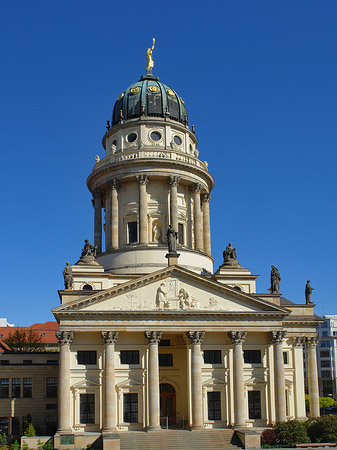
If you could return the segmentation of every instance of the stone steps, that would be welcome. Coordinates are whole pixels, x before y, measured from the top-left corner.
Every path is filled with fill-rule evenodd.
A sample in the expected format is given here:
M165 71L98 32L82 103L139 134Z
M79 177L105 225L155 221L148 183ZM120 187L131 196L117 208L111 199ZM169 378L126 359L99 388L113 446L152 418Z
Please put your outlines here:
M203 430L198 431L180 430L167 430L148 432L139 431L120 433L120 450L204 450L208 449L212 450L237 449L242 448L241 442L231 429Z

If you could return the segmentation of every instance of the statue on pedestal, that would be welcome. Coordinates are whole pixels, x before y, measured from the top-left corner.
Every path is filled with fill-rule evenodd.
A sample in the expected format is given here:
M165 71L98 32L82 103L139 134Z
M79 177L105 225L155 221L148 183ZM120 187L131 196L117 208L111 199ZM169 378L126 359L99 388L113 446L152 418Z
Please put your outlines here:
M275 293L279 293L281 277L280 278L280 274L278 270L275 266L272 265L271 268L271 285L270 290L271 294Z
M172 225L169 225L169 227L167 231L166 236L168 247L168 253L171 254L176 254L177 252L177 243L178 233L173 229Z
M85 244L82 250L82 252L79 261L75 264L93 264L91 263L97 264L96 259L97 246L93 246L89 241L88 239L85 239Z
M223 253L223 263L221 266L221 267L226 266L231 266L240 267L242 266L238 263L237 258L236 248L234 248L232 247L232 243L230 242L226 248Z
M312 304L313 302L311 300L312 291L315 289L310 286L310 280L307 280L307 282L305 286L305 294L306 304Z
M65 289L71 289L72 287L72 269L69 264L69 262L66 262L66 266L64 269L63 273L64 279L64 283Z

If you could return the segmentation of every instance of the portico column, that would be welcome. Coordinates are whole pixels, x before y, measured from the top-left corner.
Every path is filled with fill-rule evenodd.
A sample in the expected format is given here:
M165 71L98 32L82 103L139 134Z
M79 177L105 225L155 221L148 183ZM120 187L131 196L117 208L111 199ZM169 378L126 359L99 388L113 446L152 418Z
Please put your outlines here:
M170 187L170 222L173 228L177 233L178 231L178 208L177 191L177 187L179 183L180 178L175 176L170 176L168 180L168 183Z
M211 255L211 242L210 221L210 214L209 205L210 199L211 197L209 193L201 195L201 199L203 204L203 227L204 251L210 255Z
M286 331L274 331L270 333L270 337L272 342L274 346L274 368L275 378L274 378L276 405L276 421L281 422L286 421L286 405L285 382L284 362L283 355L283 341L286 335Z
M147 195L146 186L148 182L148 178L147 175L138 175L137 179L139 187L139 243L144 245L148 243L148 230L147 209Z
M114 331L102 331L101 334L105 343L104 362L104 387L103 391L104 399L104 431L111 431L116 429L117 421L116 414L117 410L116 405L115 378L115 344L118 338L118 332Z
M109 192L110 202L110 215L109 219L110 227L110 237L109 241L110 245L110 249L118 249L118 196L117 192L118 188L118 184L116 179L113 179L108 182L110 188Z
M102 191L95 189L93 192L94 219L94 244L97 248L97 252L98 254L102 252Z
M246 337L247 332L243 331L239 331L233 332L233 331L228 333L229 337L234 345L233 358L233 372L234 394L234 414L235 426L245 426L246 419L245 412L244 385L244 377L243 366L244 362L243 357L243 343Z
M191 382L192 416L192 429L199 429L203 428L203 416L202 393L202 363L201 344L205 335L205 331L190 331L186 333L186 335L190 342L191 346Z
M320 417L319 396L318 374L317 367L317 360L316 351L317 341L318 341L316 337L307 337L306 340L306 344L308 356L308 379L309 397L310 417Z
M293 337L293 358L294 364L295 398L295 416L296 420L306 420L305 395L305 391L303 382L304 378L303 353L303 346L305 342L306 338L301 336Z
M200 196L201 186L198 182L192 186L194 205L194 231L195 249L203 251L203 242L202 219L201 211Z
M148 384L149 396L148 394L149 402L148 408L149 414L149 423L148 430L151 431L160 429L160 403L159 380L159 372L158 349L158 344L160 340L162 335L162 331L146 331L144 334L149 346L148 361Z
M70 398L70 344L73 338L73 331L56 331L56 336L60 345L59 358L59 366L58 389L58 432L67 432L71 431Z

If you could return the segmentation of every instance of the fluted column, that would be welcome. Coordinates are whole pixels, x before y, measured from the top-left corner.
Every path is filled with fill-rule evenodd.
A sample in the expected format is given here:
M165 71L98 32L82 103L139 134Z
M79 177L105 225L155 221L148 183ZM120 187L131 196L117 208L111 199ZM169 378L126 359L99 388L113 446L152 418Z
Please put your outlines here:
M233 358L233 372L234 394L234 414L235 426L245 426L246 419L245 410L244 387L244 377L243 366L244 362L243 357L243 343L246 337L247 332L243 331L228 332L229 337L234 345Z
M103 407L104 405L104 431L110 431L116 429L117 421L117 407L116 403L115 380L115 344L118 338L118 332L114 331L102 331L101 334L105 344L104 361L104 384L103 388L104 402Z
M275 379L274 383L275 387L276 409L276 421L281 422L286 421L286 405L285 382L284 362L283 355L283 342L286 335L286 331L274 331L270 333L270 337L274 347L274 367Z
M111 248L111 237L112 231L111 233L112 228L111 219L111 194L110 185L106 192L105 197L105 251L109 251Z
M203 239L204 251L210 255L211 253L211 241L210 220L210 214L209 205L210 199L211 197L209 193L201 195L201 199L203 204Z
M95 189L93 192L94 219L94 244L97 248L97 252L98 254L102 252L102 191Z
M148 358L148 384L149 396L148 394L149 402L148 408L149 414L149 423L148 430L151 431L160 429L160 403L159 380L159 370L158 349L158 345L162 335L162 331L146 331L144 334L149 346L148 351L149 351Z
M177 191L177 187L179 183L180 178L175 176L170 176L168 180L168 181L170 188L170 222L173 228L177 233L178 231L178 208Z
M310 417L320 417L319 396L318 373L317 366L316 346L317 346L317 337L306 337L306 343L308 358L308 379L309 397Z
M109 192L110 214L109 218L110 230L109 245L110 245L109 249L118 249L118 192L117 194L118 186L117 179L113 179L109 181Z
M56 331L56 336L60 345L59 358L59 366L58 389L58 432L68 432L72 429L70 410L70 344L73 338L73 331Z
M200 198L201 186L198 182L192 186L194 205L194 229L195 249L203 251L203 232L201 208Z
M305 342L306 338L301 336L293 337L293 353L294 369L295 407L295 418L298 420L306 420L305 394L304 384L303 382L304 378L303 355L303 346Z
M139 187L139 243L144 245L148 243L148 230L147 209L147 195L146 186L148 182L148 178L147 175L138 175L137 179Z
M191 346L191 389L192 411L192 429L198 429L203 428L203 416L202 393L202 363L201 344L205 335L205 331L190 331L186 333L186 335L190 342Z

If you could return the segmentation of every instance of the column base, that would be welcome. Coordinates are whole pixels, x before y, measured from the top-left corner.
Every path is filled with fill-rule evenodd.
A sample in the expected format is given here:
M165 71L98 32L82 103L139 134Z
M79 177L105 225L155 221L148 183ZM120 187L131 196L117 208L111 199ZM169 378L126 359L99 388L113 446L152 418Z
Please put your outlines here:
M112 427L110 428L103 428L102 431L102 435L109 434L113 434L117 432L117 428L116 427Z
M158 431L162 431L162 428L159 426L149 426L146 430L147 432Z
M201 430L205 430L205 428L202 424L201 426L192 425L190 429L192 430L190 431Z
M71 428L67 428L65 429L58 429L56 432L56 434L60 434L58 435L64 434L68 434L73 433L73 430Z

